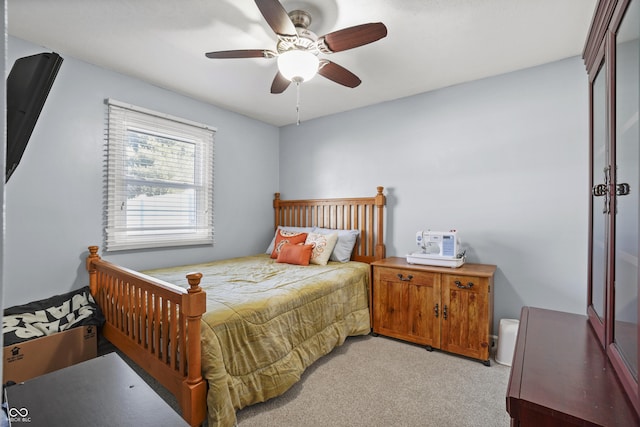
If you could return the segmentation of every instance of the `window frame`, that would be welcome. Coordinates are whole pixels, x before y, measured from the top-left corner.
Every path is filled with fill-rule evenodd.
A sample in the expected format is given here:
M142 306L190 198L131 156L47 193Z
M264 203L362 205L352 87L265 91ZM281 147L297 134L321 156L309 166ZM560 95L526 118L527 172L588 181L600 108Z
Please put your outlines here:
M217 130L210 126L111 99L105 100L107 114L105 140L105 167L104 174L105 196L105 210L104 245L106 252L139 249L204 245L214 245L215 230L213 220L213 190L215 134ZM147 182L151 186L158 188L170 188L193 189L193 209L181 210L176 217L157 215L153 219L163 218L166 222L157 226L145 225L139 228L131 225L134 208L128 193L128 185L137 181L140 186L140 178L128 175L127 170L129 131L137 132L166 140L194 144L193 182L178 182L167 179L154 179ZM179 218L191 225L175 225ZM172 206L167 200L160 208L167 209ZM145 212L143 207L138 216L144 219ZM149 209L146 215L150 215L153 211ZM128 210L130 203L133 209ZM185 207L182 203L178 207Z

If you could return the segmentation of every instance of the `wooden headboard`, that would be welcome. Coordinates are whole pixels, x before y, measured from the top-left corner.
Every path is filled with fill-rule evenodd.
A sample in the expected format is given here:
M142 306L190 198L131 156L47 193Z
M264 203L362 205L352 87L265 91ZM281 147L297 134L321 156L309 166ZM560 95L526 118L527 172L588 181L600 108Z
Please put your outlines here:
M360 230L360 236L353 251L352 260L370 263L385 258L384 229L384 208L386 204L386 198L383 193L384 187L378 186L376 195L372 197L293 200L280 200L280 193L276 193L273 204L275 220L274 225L276 229L280 226L317 227L348 230L355 229Z

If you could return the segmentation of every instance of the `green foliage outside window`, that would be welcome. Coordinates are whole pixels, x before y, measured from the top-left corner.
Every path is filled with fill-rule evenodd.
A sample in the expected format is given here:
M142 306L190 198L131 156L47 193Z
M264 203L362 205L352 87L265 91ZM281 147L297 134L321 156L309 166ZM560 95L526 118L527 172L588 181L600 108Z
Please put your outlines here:
M189 142L138 131L130 130L127 133L126 162L126 174L128 193L128 198L133 198L141 195L152 196L168 194L182 189L184 185L195 185L195 144Z

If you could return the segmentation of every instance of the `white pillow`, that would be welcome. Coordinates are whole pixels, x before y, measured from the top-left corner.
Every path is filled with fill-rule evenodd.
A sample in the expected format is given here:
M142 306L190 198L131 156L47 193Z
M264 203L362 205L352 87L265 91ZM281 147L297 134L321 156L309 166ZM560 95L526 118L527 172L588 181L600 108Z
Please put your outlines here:
M314 228L313 233L329 234L337 232L338 236L337 242L329 259L332 261L346 262L350 260L356 241L360 234L360 230L341 230L321 228Z
M311 264L323 265L327 264L338 239L338 233L326 234L313 232L308 234L304 245L313 245L313 248L310 260Z
M279 229L282 229L287 231L302 232L307 233L307 234L313 231L314 227L302 227L278 226L278 229L274 232L274 236L266 251L266 253L270 255L272 254L275 243L276 236Z

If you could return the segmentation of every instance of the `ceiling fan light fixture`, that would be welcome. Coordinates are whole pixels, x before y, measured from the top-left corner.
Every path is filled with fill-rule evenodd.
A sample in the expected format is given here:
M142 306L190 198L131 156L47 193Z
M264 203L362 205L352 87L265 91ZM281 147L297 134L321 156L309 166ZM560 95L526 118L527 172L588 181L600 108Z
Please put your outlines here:
M317 56L311 52L302 50L289 50L279 55L277 60L279 72L288 80L299 83L309 80L315 76L318 70L319 60Z

